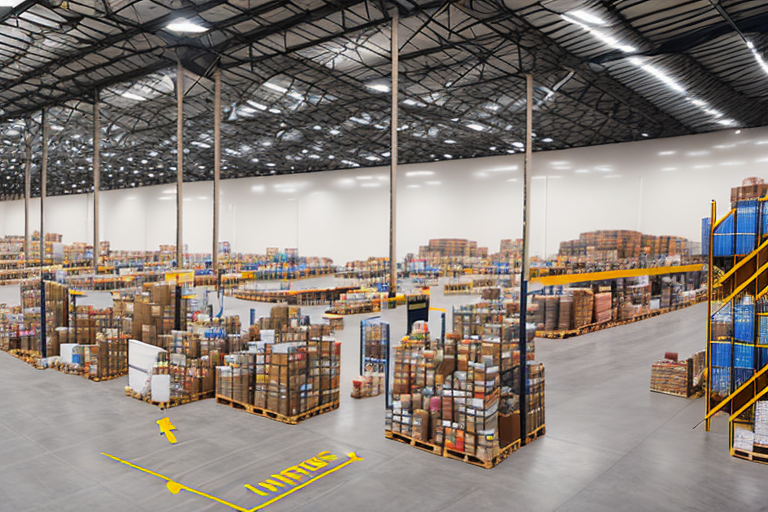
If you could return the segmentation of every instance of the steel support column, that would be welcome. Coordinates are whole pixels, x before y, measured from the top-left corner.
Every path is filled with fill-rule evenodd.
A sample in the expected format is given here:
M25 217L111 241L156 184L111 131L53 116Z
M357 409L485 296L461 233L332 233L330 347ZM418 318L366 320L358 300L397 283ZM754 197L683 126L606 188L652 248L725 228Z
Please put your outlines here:
M524 169L523 180L523 207L522 262L520 288L520 331L519 335L520 349L520 377L519 398L521 445L526 444L527 430L527 332L526 326L527 322L527 287L530 276L529 267L529 248L530 206L529 202L530 196L531 165L532 153L532 118L533 82L531 74L526 74L526 128Z
M99 234L99 203L100 181L100 153L101 135L100 112L100 95L98 90L94 92L93 117L93 188L94 192L93 199L93 268L94 274L98 274L99 260L100 256L99 245L100 241Z
M220 69L216 68L214 76L214 168L213 193L213 228L212 251L212 270L214 276L218 276L219 269L218 256L219 252L218 248L219 240L219 192L221 164L221 82Z
M183 163L184 159L183 154L183 118L184 72L180 58L177 62L177 167L177 215L176 258L176 268L184 268L183 255Z
M391 42L391 64L392 68L391 87L391 143L390 190L390 219L389 242L389 261L390 265L389 288L389 297L395 297L397 293L396 233L397 179L398 145L398 136L397 132L398 126L398 63L399 51L398 36L399 14L396 7L392 19Z

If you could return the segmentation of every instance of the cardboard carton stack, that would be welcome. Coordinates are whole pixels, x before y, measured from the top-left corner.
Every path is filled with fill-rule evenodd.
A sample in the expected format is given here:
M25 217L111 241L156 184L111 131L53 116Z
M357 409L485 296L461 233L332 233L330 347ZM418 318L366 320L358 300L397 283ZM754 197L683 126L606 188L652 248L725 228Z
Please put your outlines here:
M731 188L731 202L733 206L739 201L753 199L759 199L765 197L768 192L768 186L762 178L752 177L743 179L741 186Z
M351 394L352 398L362 398L376 396L384 392L384 386L385 382L384 373L386 371L387 353L389 346L389 323L364 321L361 327L361 339L363 375L358 376L353 379L353 386Z
M612 295L609 291L600 293L594 294L594 312L593 317L595 322L600 323L610 321L612 317Z
M288 419L297 417L325 405L339 405L340 343L331 338L321 337L306 340L274 343L265 341L250 342L249 351L230 355L225 358L226 366L217 368L217 395L230 401L254 406L260 410L276 413Z
M133 306L132 338L156 346L161 346L158 336L168 334L174 329L175 315L175 305L174 286L164 283L158 283L149 287L148 293L139 294L135 298ZM187 312L187 300L182 299L181 330L186 330Z
M573 328L576 329L591 324L593 321L593 315L594 293L589 289L573 289Z
M454 324L457 332L448 335L446 340L433 340L428 331L415 331L395 349L392 393L393 403L386 416L386 431L397 440L412 439L436 453L492 468L500 459L494 458L520 438L519 412L517 394L520 376L519 319L503 317L507 308L498 304L482 304L454 308ZM533 364L534 371L532 385L534 395L527 403L534 408L529 414L535 426L539 420L543 425L543 368ZM528 359L535 358L533 342L535 331L533 324L528 324ZM492 323L485 325L472 321L480 319L501 320L498 324Z

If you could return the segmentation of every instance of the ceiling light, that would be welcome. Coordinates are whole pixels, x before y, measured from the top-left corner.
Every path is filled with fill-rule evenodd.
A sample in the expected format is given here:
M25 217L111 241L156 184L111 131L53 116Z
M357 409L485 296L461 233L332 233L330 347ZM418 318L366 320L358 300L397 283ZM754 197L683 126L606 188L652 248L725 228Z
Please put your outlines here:
M444 140L444 143L449 144L455 144L456 142L456 141L451 139L448 139Z
M329 132L329 134L333 135L337 135L341 133L340 130L336 129L331 129Z
M723 119L718 121L717 122L722 125L729 126L735 124L735 121L732 119Z
M702 107L706 106L706 103L704 101L697 99L692 99L691 102L696 106Z
M548 137L546 138L541 139L541 141L545 143L549 143L553 142L553 139Z
M561 15L562 19L570 23L578 25L589 32L593 36L609 46L620 50L625 53L632 53L637 50L633 47L622 43L612 36L594 28L578 20L572 18L566 15Z
M654 76L672 89L685 94L685 89L659 69L651 65L643 63L639 58L634 57L630 59L631 63L639 67L648 73Z
M476 131L483 131L485 128L481 125L475 123L471 123L466 126L469 128Z
M283 94L289 91L285 88L275 84L273 83L267 82L263 84L265 85L264 86L275 91Z
M23 0L0 0L0 7L15 7L23 2Z
M582 10L576 10L574 11L569 11L568 15L575 17L587 23L595 25L604 25L607 23L600 18L586 11Z
M280 114L281 112L281 110L276 108L271 108L270 107L269 112L275 114Z
M523 148L525 147L524 143L520 142L513 142L512 145L513 146L517 148Z
M297 92L293 92L293 91L288 94L291 97L300 101L304 101L305 100L304 96Z
M495 151L497 148L494 146L493 146L488 149L491 151Z
M182 33L202 33L208 31L208 28L204 27L193 22L189 20L182 19L178 19L170 23L166 26L166 29L173 32Z
M266 165L269 167L274 167L277 165L273 163L267 163Z
M748 48L750 49L754 49L755 48L753 42L749 41L746 42Z
M144 97L137 94L136 94L126 91L121 94L122 97L133 100L138 101L145 101L147 98Z
M444 154L444 157L448 159L452 159L453 157L452 155L448 154Z
M371 89L379 92L386 93L390 92L390 87L384 84L368 84L367 87Z
M262 111L267 110L268 107L255 101L251 100L246 100L246 101L250 106Z

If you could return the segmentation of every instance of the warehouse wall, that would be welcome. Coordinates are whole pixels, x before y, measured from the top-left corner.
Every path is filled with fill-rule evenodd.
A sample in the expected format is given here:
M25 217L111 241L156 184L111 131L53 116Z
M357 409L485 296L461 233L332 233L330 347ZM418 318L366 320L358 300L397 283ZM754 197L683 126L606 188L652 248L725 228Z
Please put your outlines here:
M700 219L709 214L709 200L716 199L722 214L728 209L730 188L749 176L768 178L768 127L741 131L730 130L692 136L538 153L534 154L531 199L531 252L540 255L555 254L561 240L576 238L581 232L599 229L632 229L658 235L679 235L698 241L700 237ZM339 262L388 254L388 169L382 167L222 181L221 190L221 239L230 241L237 252L263 252L266 246L299 247L301 254L328 256ZM398 178L398 255L414 252L430 238L447 237L471 238L496 252L500 239L520 237L523 154L400 166ZM101 235L117 249L144 250L175 242L175 185L167 185L101 193ZM46 202L47 231L63 232L65 241L91 241L92 195L53 197ZM184 240L194 252L210 252L212 223L212 183L184 184ZM2 203L2 226L5 234L23 234L23 201ZM36 228L39 222L39 202L32 200L31 221Z

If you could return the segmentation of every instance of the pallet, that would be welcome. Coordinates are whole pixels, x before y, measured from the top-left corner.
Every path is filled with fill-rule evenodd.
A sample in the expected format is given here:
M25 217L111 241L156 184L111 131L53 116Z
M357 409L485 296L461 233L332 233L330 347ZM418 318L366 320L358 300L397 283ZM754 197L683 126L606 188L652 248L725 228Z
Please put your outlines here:
M170 402L155 402L151 401L151 393L143 397L138 393L135 392L130 388L126 386L125 391L126 396L154 405L162 409L166 409L192 402L210 398L213 398L214 394L211 390L211 392L201 393L190 397L176 398L171 398Z
M517 440L500 451L500 453L489 460L484 460L472 455L462 452L445 448L443 452L443 457L457 460L486 469L491 469L497 465L515 451L521 447L521 440Z
M746 460L750 461L764 464L768 464L768 454L763 454L745 451L736 449L732 449L731 452L732 456Z
M544 331L536 331L535 336L540 338L557 339L563 339L589 333L595 331L629 324L650 318L695 305L702 301L698 300L686 303L680 303L667 308L659 309L629 319L612 321L612 320L585 325L576 329L566 330Z
M546 425L542 425L532 432L527 435L526 440L526 444L527 444L533 441L546 434Z
M294 425L311 417L326 413L334 410L339 407L339 401L334 402L322 405L295 416L286 416L270 410L230 399L230 398L217 394L215 396L217 404L227 405L235 409L239 409L255 415L260 416L284 423Z
M419 449L438 456L443 456L443 447L426 442L421 440L417 440L409 436L404 435L400 433L391 431L385 431L385 437L402 443L407 444Z
M84 375L87 379L95 382L99 382L112 380L127 375L127 371L123 373L118 373L110 375L98 377L99 376L93 376L89 374Z

